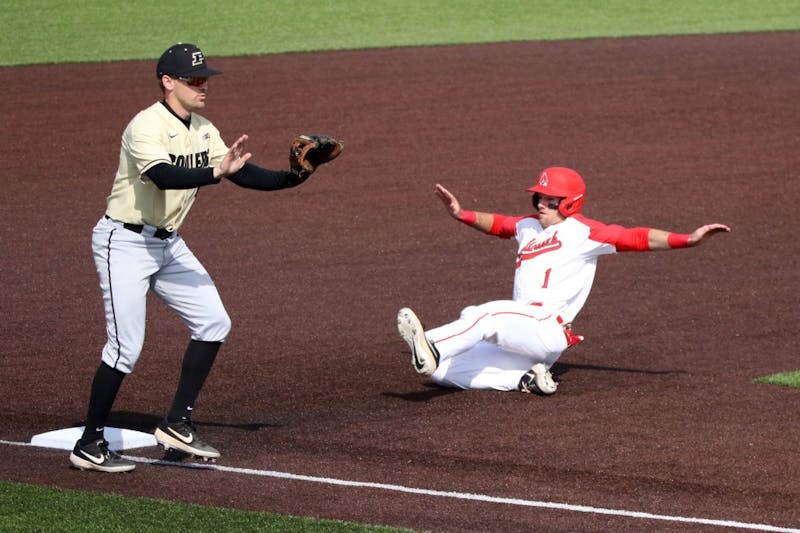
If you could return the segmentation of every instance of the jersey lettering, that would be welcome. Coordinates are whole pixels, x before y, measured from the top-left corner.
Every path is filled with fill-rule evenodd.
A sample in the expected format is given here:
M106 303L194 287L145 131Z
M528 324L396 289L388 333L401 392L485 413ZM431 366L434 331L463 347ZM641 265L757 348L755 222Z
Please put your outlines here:
M556 230L552 236L539 243L535 238L520 249L517 257L516 266L519 267L522 261L530 260L539 255L561 249L562 243L558 238L558 233Z
M187 155L180 155L170 154L170 158L173 165L185 168L205 168L209 166L209 154L207 150L205 151Z

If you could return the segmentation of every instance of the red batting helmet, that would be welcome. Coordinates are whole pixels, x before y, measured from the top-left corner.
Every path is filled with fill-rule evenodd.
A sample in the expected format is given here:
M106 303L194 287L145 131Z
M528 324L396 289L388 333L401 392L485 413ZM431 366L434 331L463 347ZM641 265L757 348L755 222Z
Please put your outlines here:
M526 191L562 198L558 206L559 211L565 218L580 212L584 203L586 188L584 181L576 171L565 167L550 167L545 169L539 174L536 185Z

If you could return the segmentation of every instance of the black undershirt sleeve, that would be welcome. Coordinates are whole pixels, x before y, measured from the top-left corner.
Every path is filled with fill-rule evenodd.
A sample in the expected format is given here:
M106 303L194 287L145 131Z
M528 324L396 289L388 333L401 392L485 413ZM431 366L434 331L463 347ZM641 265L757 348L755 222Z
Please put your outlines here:
M213 184L219 183L220 179L215 179L213 175L213 168L185 168L165 163L160 163L149 169L145 173L148 177L160 190L171 189L190 189Z
M227 177L231 181L237 185L246 188L261 190L278 190L297 186L303 181L296 172L281 170L279 171L266 169L250 163L245 163L241 169L236 173Z
M213 175L213 168L185 168L165 163L161 163L149 169L145 173L159 189L190 189L219 183L220 179L215 179ZM298 186L303 180L294 171L279 171L266 169L247 162L237 173L226 177L240 187L261 190L278 190Z

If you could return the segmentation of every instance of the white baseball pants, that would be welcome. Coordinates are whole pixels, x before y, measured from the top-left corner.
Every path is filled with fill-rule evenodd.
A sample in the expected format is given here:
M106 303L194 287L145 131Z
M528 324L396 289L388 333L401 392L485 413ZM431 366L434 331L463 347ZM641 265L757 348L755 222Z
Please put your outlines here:
M105 309L107 341L102 351L102 360L110 367L128 373L132 372L142 350L145 335L146 295L150 289L169 307L176 312L189 329L193 340L212 342L223 342L230 331L231 322L211 277L178 234L163 240L152 235L156 228L145 225L141 233L125 229L121 223L104 217L94 227L92 239L93 253Z
M509 300L501 300L464 308L458 320L426 332L426 336L438 349L440 357L439 365L431 378L441 385L466 389L492 389L506 391L517 389L520 379L534 364L543 363L549 369L567 347L567 340L556 313L544 307L529 305Z

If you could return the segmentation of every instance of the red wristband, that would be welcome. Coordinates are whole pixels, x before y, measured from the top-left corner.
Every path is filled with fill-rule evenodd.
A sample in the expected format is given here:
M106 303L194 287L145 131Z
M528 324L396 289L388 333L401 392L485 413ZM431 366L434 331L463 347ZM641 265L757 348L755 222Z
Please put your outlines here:
M667 240L669 246L674 249L679 248L684 248L689 247L689 242L690 234L685 234L669 233Z
M475 211L463 210L462 209L459 219L462 222L468 225L471 225L475 223L477 219L477 214Z

